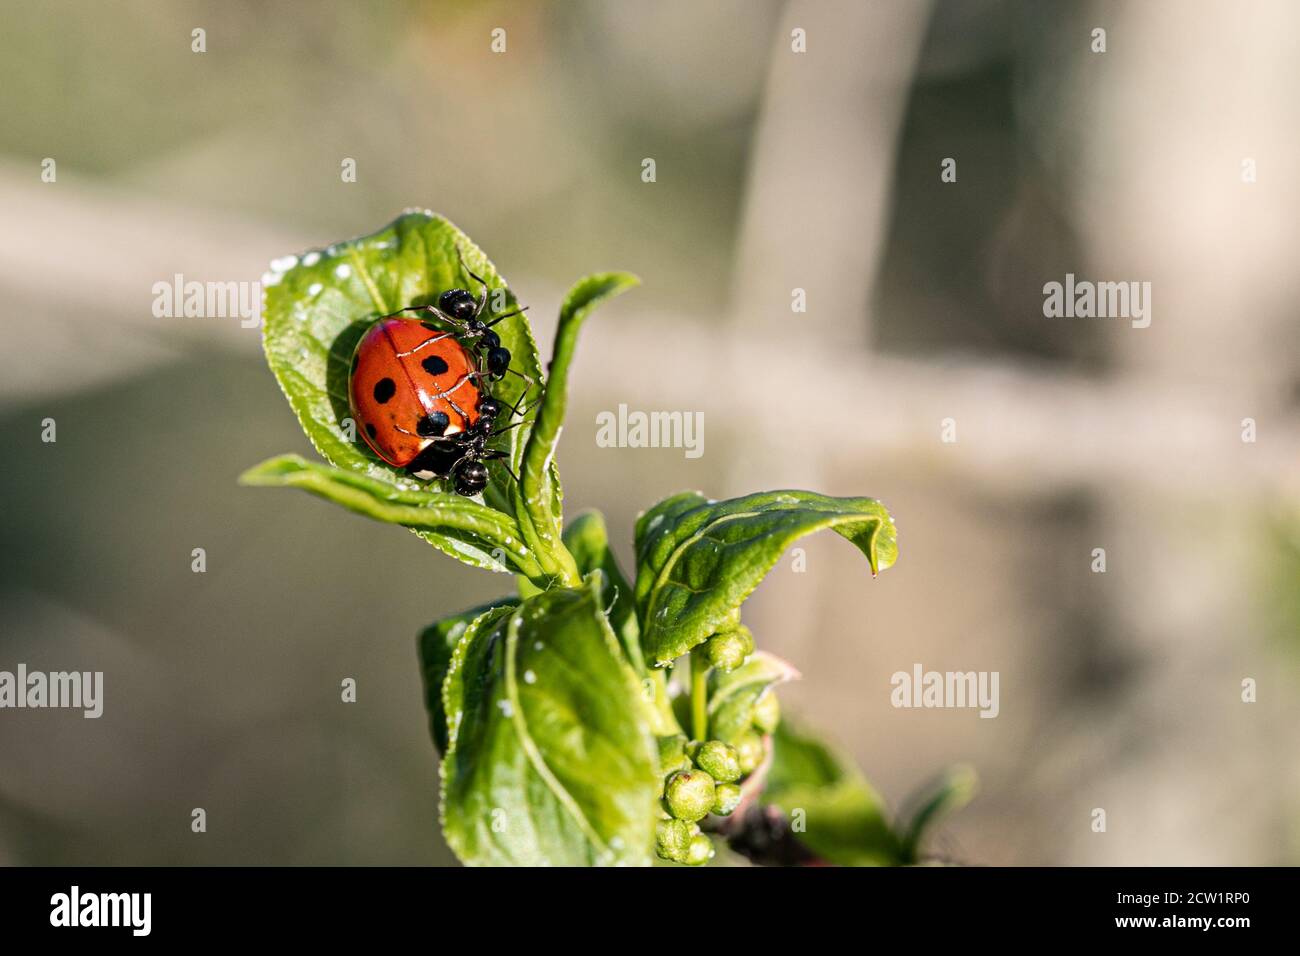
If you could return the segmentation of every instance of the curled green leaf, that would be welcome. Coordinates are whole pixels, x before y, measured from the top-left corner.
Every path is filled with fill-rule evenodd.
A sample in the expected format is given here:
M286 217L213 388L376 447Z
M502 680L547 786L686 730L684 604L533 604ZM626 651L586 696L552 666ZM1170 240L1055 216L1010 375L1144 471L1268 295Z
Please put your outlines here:
M554 467L554 459L567 404L568 372L575 352L578 334L582 324L598 304L639 284L639 279L627 273L600 273L583 278L570 290L562 304L546 387L523 453L521 479L520 524L529 523L540 540L538 550L545 556L549 544L561 536L560 503L562 492ZM570 578L568 583L575 584L575 569L551 568Z
M527 547L519 539L518 528L509 516L456 494L406 489L348 470L310 461L296 455L284 455L266 461L245 472L239 479L244 485L295 487L378 521L401 525L417 533L445 553L470 565L500 572L514 571L531 578L541 577L541 571Z
M805 491L774 491L723 501L709 501L697 492L682 493L666 499L639 517L636 526L637 581L635 597L642 624L642 647L652 666L664 666L711 636L747 598L789 545L806 534L830 528L853 543L867 558L873 574L893 564L897 556L896 532L890 515L879 501L869 498L836 498Z

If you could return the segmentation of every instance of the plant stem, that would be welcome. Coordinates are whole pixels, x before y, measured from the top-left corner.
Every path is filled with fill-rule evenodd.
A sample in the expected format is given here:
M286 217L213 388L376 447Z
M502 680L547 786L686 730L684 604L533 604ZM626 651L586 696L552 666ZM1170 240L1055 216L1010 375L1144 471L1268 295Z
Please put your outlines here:
M707 705L707 678L709 667L708 660L702 652L702 646L691 650L691 686L692 730L693 740L705 741L708 728Z

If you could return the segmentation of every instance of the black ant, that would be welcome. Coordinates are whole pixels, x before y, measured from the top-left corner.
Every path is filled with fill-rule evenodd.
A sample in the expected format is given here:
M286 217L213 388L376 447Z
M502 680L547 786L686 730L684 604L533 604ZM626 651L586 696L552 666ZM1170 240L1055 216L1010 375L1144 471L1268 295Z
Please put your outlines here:
M488 483L489 476L485 461L509 459L508 452L487 447L487 441L525 422L523 418L494 431L493 427L505 408L501 402L485 394L479 400L477 407L478 417L465 431L434 438L406 468L416 477L427 480L434 478L451 478L456 494L469 497L483 491ZM523 395L510 412L509 418L513 418L523 400ZM507 465L503 465L518 484L519 479Z
M420 312L431 313L438 319L456 329L454 333L443 330L430 323L422 323L431 331L442 334L423 343L421 347L453 334L487 369L486 375L497 382L508 372L518 375L531 386L534 382L530 377L510 368L512 356L510 351L502 345L499 335L491 328L502 320L522 314L527 306L484 322L479 318L487 303L489 288L485 280L469 269L458 245L457 254L461 269L482 286L481 296L475 298L467 289L453 288L440 294L437 306L427 305L407 307L380 318L395 317L407 312Z

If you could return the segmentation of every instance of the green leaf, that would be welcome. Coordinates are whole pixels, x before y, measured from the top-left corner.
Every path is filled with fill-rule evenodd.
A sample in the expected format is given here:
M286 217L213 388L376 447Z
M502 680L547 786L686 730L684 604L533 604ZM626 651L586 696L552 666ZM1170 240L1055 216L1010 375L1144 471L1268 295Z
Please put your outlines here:
M455 648L468 630L489 627L501 615L508 612L518 605L518 599L506 598L500 601L446 617L426 627L419 636L418 646L431 734L440 754L447 751L448 733L443 702L443 687Z
M400 489L386 482L343 469L306 460L296 455L284 455L265 461L241 475L240 482L247 485L296 487L378 521L402 525L417 533L448 555L480 568L503 572L512 570L531 578L541 574L531 554L518 538L518 529L510 516L455 494L434 494Z
M773 736L773 757L762 801L780 807L789 817L799 814L804 826L797 839L824 861L843 866L897 865L908 862L900 840L889 824L884 803L860 772L823 742L797 733L784 718Z
M479 286L463 271L456 254L459 247L469 268L502 293L489 296L484 318L513 311L519 306L500 275L478 247L451 222L427 212L408 211L378 232L273 263L273 270L264 277L264 346L269 364L309 439L327 462L405 490L420 487L414 479L374 457L359 433L360 423L347 430L343 422L350 420L348 385L351 357L356 344L375 318L414 304L433 304L441 292L460 286L478 294ZM494 327L512 356L512 367L540 383L541 367L529 325L521 315L504 320ZM512 514L505 469L496 464L484 500L493 507ZM527 383L511 374L493 386L494 395L510 406L522 395ZM496 447L508 448L517 467L526 428L515 428L496 439Z
M567 405L568 375L581 325L598 304L639 284L639 279L627 273L600 273L581 279L568 293L562 305L548 375L548 382L523 454L520 524L530 523L541 540L537 548L545 557L548 550L546 546L561 535L560 502L563 494L553 464Z
M867 556L873 574L892 565L897 556L896 531L885 506L872 498L835 498L804 491L778 491L755 494L720 502L709 501L697 492L685 492L666 499L639 517L636 526L637 579L635 596L642 624L642 646L653 667L665 665L708 638L732 611L754 590L789 545L802 536L829 527L856 545Z
M714 670L710 675L710 685L708 701L708 735L710 739L718 739L731 744L752 728L754 721L754 709L760 698L775 686L800 677L798 671L785 660L766 652L756 650L744 664L729 673Z
M924 837L943 819L965 806L974 796L978 787L978 779L974 769L962 764L947 770L928 786L922 789L920 796L912 801L918 806L903 832L902 842L904 855L909 862L917 862L921 857Z
M455 650L444 688L444 705L451 733L449 748L442 765L444 833L450 845L465 863L475 865L539 865L648 864L659 788L656 744L638 696L639 686L602 612L596 579L579 589L554 589L531 598L487 626L467 630Z

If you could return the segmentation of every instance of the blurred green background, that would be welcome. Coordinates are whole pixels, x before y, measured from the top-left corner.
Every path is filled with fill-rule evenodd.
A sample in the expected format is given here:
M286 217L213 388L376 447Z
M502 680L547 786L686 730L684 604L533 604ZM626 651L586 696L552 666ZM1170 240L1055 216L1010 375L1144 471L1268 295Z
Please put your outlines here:
M937 849L955 861L994 864L1262 864L1300 861L1300 521L1300 330L1296 310L1298 7L1282 2L1023 3L718 0L432 3L0 2L0 299L3 303L0 668L104 670L105 714L0 710L0 863L449 863L437 826L437 766L423 711L414 637L431 619L500 595L511 582L452 563L415 538L297 494L238 488L234 477L269 454L310 450L261 357L258 333L226 318L154 318L151 287L158 280L256 281L271 258L376 229L408 205L437 209L481 243L532 311L544 352L562 290L587 271L626 268L645 282L584 332L560 460L569 510L604 509L626 565L637 511L687 486L718 497L783 486L881 497L899 520L901 561L873 583L853 548L833 535L806 542L806 572L786 557L745 610L761 645L794 661L805 678L782 692L786 706L849 750L894 806L942 766L965 760L981 773L981 797L948 825ZM1001 715L892 709L889 676L917 662L929 669L1000 671ZM1153 282L1153 324L1043 318L1041 287L1065 276ZM597 448L595 414L619 405L705 413L705 451ZM191 808L206 808L208 833L190 832ZM340 703L342 678L357 679L358 702ZM1258 681L1259 702L1241 703L1242 679ZM957 183L939 181L943 158L957 159ZM1090 52L1093 28L1107 29L1107 53ZM957 443L939 442L942 419L957 421ZM1091 832L1094 807L1107 809L1108 832ZM194 547L207 550L207 573L190 571ZM44 418L57 421L57 443L40 441ZM1258 441L1240 441L1245 417L1257 420ZM793 289L806 290L807 313L791 312ZM1089 570L1097 547L1107 550L1107 573ZM44 158L57 161L57 182L41 182ZM1259 181L1242 182L1243 159L1255 159ZM193 29L206 30L206 53L191 52ZM807 53L791 51L793 29L806 31Z

